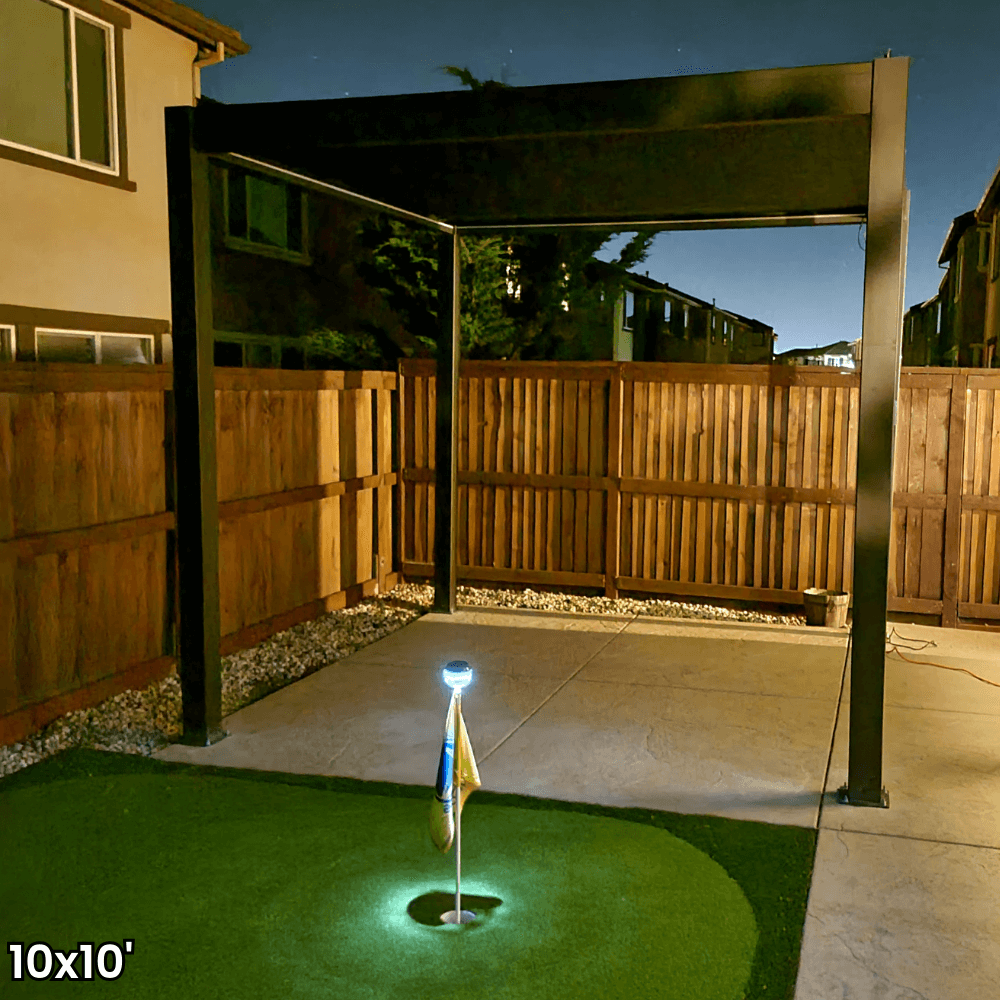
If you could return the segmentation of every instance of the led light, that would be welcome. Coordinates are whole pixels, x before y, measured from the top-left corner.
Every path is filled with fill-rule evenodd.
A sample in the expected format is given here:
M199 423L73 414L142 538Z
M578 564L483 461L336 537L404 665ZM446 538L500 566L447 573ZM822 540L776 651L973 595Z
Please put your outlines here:
M466 687L471 683L472 677L472 669L466 661L460 660L456 660L448 663L443 670L443 678L446 684L453 690L460 690Z

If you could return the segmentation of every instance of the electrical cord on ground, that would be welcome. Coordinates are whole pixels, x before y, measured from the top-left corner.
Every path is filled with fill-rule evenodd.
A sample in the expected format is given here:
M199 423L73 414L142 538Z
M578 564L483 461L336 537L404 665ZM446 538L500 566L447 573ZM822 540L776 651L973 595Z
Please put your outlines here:
M930 661L911 658L901 652L899 644L891 641L893 636L905 642L920 643L918 647L907 646L901 647L911 651L924 649L928 646L937 646L935 642L928 640L921 640L902 636L893 627L886 637L886 656L893 652L906 662L922 665L928 665L965 673L977 680L992 686L1000 687L1000 683L986 679L977 675L965 668L941 664ZM852 626L848 634L847 652L845 658L845 671L849 661L852 631Z

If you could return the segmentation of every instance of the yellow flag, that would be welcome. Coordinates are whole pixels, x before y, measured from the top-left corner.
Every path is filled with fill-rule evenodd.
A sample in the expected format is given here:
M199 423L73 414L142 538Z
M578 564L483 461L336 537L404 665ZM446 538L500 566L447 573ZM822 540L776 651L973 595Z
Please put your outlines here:
M431 837L437 849L445 853L450 849L455 833L454 811L454 778L456 735L457 730L460 755L459 794L459 811L470 793L481 786L481 782L465 723L458 705L458 692L453 692L446 723L430 820Z

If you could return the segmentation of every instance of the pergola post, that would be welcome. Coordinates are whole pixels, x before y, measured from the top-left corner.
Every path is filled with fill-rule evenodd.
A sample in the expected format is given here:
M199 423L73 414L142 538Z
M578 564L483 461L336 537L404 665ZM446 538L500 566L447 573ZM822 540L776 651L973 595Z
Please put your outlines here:
M882 784L885 649L887 608L889 544L892 520L894 441L900 363L903 279L902 274L906 238L905 137L908 58L885 59L873 62L869 179L860 388L853 588L853 605L848 782L838 790L838 801L845 804L889 808L889 794Z
M194 147L194 107L181 106L165 108L172 318L176 469L176 525L179 589L179 621L178 666L182 693L183 743L207 746L228 735L222 730L219 582L218 559L219 530L216 462L209 189L207 156Z
M457 555L454 531L457 520L457 493L458 425L457 415L460 353L460 273L461 263L458 228L441 241L444 246L440 257L439 324L436 377L435 520L434 537L435 591L433 608L435 612L452 614L456 611L457 571Z

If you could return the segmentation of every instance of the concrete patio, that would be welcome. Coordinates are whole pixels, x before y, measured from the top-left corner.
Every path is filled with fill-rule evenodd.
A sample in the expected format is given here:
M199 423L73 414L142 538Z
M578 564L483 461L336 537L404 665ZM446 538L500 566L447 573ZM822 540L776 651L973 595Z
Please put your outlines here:
M963 673L886 658L884 781L890 796L890 810L839 805L834 796L847 777L850 678L845 670L847 630L470 608L451 616L432 614L226 718L229 737L211 748L172 746L157 754L159 759L429 785L435 778L448 696L438 669L450 659L467 659L477 672L462 705L485 790L819 828L795 1000L986 1000L1000 995L1000 692ZM906 656L961 667L1000 683L1000 636L990 633L898 625L902 636L938 644Z

